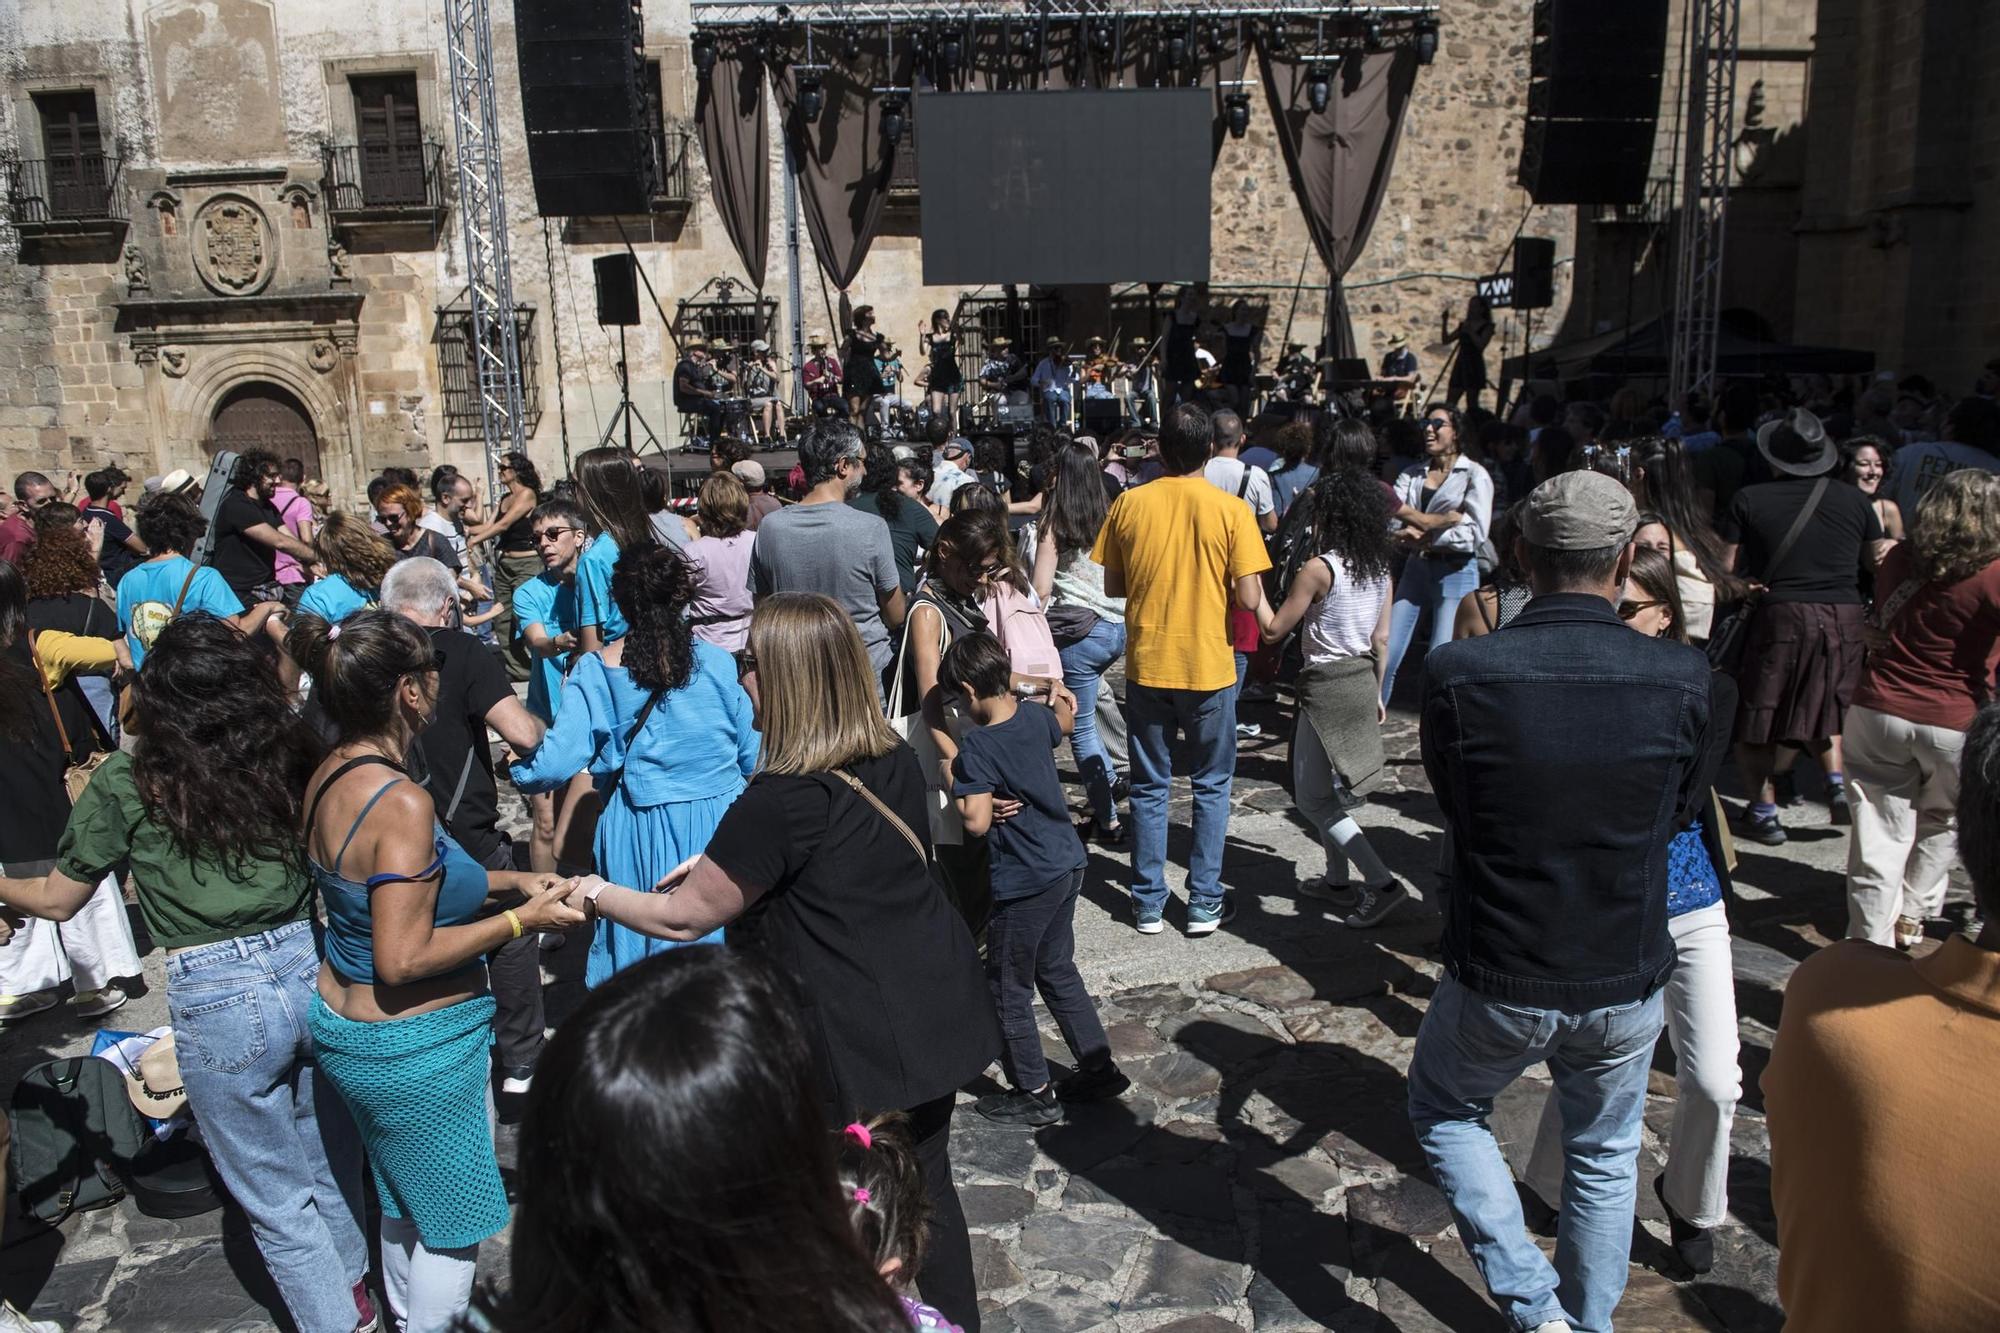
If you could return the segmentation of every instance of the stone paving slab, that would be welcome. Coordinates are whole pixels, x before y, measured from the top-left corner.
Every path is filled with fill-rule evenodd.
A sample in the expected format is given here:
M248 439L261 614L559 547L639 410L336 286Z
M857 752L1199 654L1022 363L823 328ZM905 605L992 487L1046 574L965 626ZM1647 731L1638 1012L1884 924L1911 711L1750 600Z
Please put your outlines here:
M1124 856L1096 849L1077 919L1078 960L1135 1090L1035 1133L983 1123L964 1102L954 1128L954 1168L975 1242L985 1327L995 1333L1222 1333L1226 1330L1501 1330L1424 1164L1404 1112L1404 1072L1437 975L1437 812L1415 758L1414 721L1391 715L1389 780L1360 817L1379 850L1424 902L1372 932L1345 931L1294 888L1323 869L1322 854L1285 794L1287 718L1274 706L1251 707L1267 734L1242 746L1225 872L1239 909L1233 924L1205 940L1182 937L1178 905L1160 937L1132 932ZM1677 1272L1650 1180L1662 1162L1671 1121L1672 1059L1663 1039L1648 1103L1630 1285L1617 1322L1626 1333L1690 1329L1753 1333L1779 1329L1767 1143L1757 1086L1791 967L1843 930L1845 838L1810 804L1786 816L1796 835L1783 849L1744 848L1733 920L1745 1083L1730 1172L1731 1218L1718 1232L1716 1271L1696 1282ZM239 1214L155 1222L126 1204L73 1219L57 1232L11 1219L0 1261L0 1293L71 1331L167 1332L281 1328L268 1281ZM21 1024L0 1043L0 1080L8 1085L35 1060L87 1050L92 1028L54 1011ZM1492 1125L1518 1171L1549 1085L1529 1076L1498 1099ZM165 1022L160 954L144 941L147 983L107 1025L136 1031ZM581 948L548 955L552 1022L574 1005ZM1175 796L1171 862L1185 866L1187 796ZM506 1237L482 1247L482 1274L505 1272ZM503 1123L500 1154L511 1172L517 1132ZM1052 1025L1042 1034L1053 1061L1070 1059Z

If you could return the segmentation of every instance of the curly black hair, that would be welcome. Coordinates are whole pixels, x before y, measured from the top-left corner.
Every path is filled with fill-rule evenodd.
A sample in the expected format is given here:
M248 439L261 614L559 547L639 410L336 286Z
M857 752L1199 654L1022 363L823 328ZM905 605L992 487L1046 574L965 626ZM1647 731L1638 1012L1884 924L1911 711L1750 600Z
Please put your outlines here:
M500 457L500 464L511 469L517 483L540 497L543 491L543 485L537 469L527 454L520 452L507 452Z
M900 475L898 464L890 447L878 442L866 446L864 475L859 487L861 494L873 496L876 509L885 521L893 522L901 511L903 497L899 489Z
M693 670L693 638L686 612L696 590L688 564L674 548L650 544L621 554L611 578L612 597L629 624L622 661L635 683L648 690L675 691L688 684Z
M185 555L192 553L207 528L195 504L179 494L156 493L145 498L135 507L135 528L143 544L156 555L170 552Z
M1366 468L1351 465L1330 467L1295 503L1310 507L1306 517L1309 552L1334 555L1356 578L1363 580L1389 576L1395 553L1388 529L1389 509L1380 481Z
M183 613L165 627L147 655L135 683L133 777L149 814L165 826L177 850L189 860L217 864L235 878L251 874L250 862L278 862L302 869L300 830L304 790L324 751L318 736L294 711L271 657L225 621L205 613Z

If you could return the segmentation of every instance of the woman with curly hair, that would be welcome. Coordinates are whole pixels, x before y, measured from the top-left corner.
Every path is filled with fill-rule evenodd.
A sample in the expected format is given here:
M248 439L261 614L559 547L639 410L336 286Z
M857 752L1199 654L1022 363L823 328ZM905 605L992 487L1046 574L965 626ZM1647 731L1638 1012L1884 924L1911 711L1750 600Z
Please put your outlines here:
M388 570L401 558L397 550L358 518L337 511L328 515L312 541L320 563L328 571L301 594L295 608L298 613L315 615L333 625L354 612L375 605Z
M1845 760L1854 820L1848 863L1849 937L1913 948L1941 906L1947 875L1956 857L1955 822L1960 757L1966 732L1981 705L1993 697L1996 666L2000 666L2000 476L1970 468L1945 475L1919 502L1911 537L1890 550L1877 571L1876 638L1847 719Z
M1300 895L1331 903L1346 925L1372 927L1410 899L1406 889L1394 878L1353 817L1382 775L1385 761L1380 732L1390 660L1392 539L1388 529L1390 511L1383 490L1358 446L1330 452L1326 472L1298 503L1312 506L1309 531L1319 554L1299 569L1281 606L1273 612L1267 603L1259 609L1260 629L1266 641L1280 641L1299 626L1305 665L1297 681L1298 712L1291 749L1296 804L1320 835L1327 859L1326 874L1299 886Z
M619 884L652 886L703 848L756 765L758 744L750 707L730 653L694 637L687 613L695 588L687 562L676 550L649 544L622 555L611 578L611 592L628 628L624 636L597 652L581 654L569 673L553 726L537 749L512 765L511 778L524 794L552 790L588 768L602 809L595 830L593 860L598 874ZM625 966L673 945L600 919L586 964L586 984L596 986Z
M55 631L92 638L114 640L120 637L115 610L103 600L100 564L89 537L77 521L62 521L61 510L72 510L68 505L52 504L45 509L57 511L56 521L37 523L38 539L24 554L21 571L28 591L27 624L33 632ZM108 670L73 672L59 696L71 703L87 705L107 733L114 727L115 695ZM79 710L69 725L90 730L90 718Z
M857 494L847 502L850 507L880 517L888 527L899 579L906 599L915 593L921 553L928 550L936 540L938 523L926 504L904 493L900 468L889 446L874 442L866 447L865 472Z
M260 1252L297 1327L317 1333L344 1333L375 1318L366 1293L367 1247L360 1221L361 1150L348 1110L338 1095L325 1095L306 1020L319 968L313 928L314 893L299 844L303 792L321 752L313 733L295 718L270 657L223 619L191 612L163 627L134 686L135 746L103 763L69 815L51 870L41 877L0 879L0 901L29 914L65 921L81 910L111 871L129 863L140 912L154 941L166 951L166 996L187 1097L219 1174L249 1218Z
M496 619L494 633L503 654L510 680L527 682L532 674L532 659L526 642L516 627L512 611L514 592L524 583L540 575L543 567L533 539L533 512L543 499L544 487L534 463L524 452L507 452L498 460L498 479L506 489L491 522L468 526L467 542L475 547L497 537L497 549L493 559L493 598L502 611Z

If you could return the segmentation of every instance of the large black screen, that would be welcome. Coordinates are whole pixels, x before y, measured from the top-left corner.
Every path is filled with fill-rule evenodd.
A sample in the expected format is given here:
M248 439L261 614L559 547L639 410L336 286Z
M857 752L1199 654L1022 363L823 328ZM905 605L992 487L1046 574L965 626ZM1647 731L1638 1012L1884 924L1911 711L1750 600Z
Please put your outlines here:
M1211 91L1191 88L924 94L916 106L924 281L927 285L1042 284L1206 281L1210 262L1210 181L1214 111Z

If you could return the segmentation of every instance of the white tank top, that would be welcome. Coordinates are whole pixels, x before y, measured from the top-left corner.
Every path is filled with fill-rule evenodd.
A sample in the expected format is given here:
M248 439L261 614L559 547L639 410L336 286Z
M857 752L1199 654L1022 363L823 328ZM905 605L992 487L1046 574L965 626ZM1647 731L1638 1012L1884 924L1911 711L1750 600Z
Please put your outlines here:
M1341 658L1367 656L1372 653L1372 639L1390 583L1386 575L1358 581L1336 557L1326 553L1320 557L1331 574L1332 582L1327 594L1308 611L1301 634L1306 665L1318 665Z

